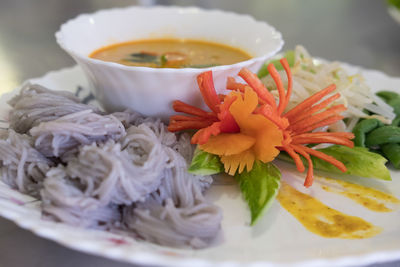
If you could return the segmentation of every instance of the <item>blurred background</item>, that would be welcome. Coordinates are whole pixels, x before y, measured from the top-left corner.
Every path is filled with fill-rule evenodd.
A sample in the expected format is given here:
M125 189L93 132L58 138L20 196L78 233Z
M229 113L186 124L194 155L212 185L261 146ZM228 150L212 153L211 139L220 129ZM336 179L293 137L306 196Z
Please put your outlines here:
M61 24L81 13L89 13L101 9L134 5L162 5L197 6L209 9L220 9L253 15L257 20L267 21L283 34L285 42L284 49L293 49L296 44L303 44L312 55L330 60L337 60L367 68L382 71L392 76L400 76L400 25L389 14L386 0L338 0L334 1L324 0L209 0L111 0L0 0L0 94L12 90L27 79L43 75L47 72L75 65L74 61L58 47L53 36ZM0 217L0 267L29 266L33 267L64 266L86 267L93 266L99 267L108 266L125 267L130 265L76 252L35 236ZM400 266L399 262L372 265L389 267Z

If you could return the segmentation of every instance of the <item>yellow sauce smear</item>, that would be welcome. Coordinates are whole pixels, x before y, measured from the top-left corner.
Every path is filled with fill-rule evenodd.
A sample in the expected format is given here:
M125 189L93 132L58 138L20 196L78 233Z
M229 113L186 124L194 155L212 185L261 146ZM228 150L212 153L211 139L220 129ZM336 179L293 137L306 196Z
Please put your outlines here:
M400 204L400 200L393 196L375 189L352 183L340 180L329 178L323 178L318 178L324 180L332 184L336 184L341 187L335 187L321 186L325 191L330 192L337 193L345 196L349 198L368 209L377 212L390 212L394 210L390 208L386 204Z
M327 206L318 200L295 189L283 181L278 195L278 199L281 205L290 213L303 224L304 227L315 234L328 238L357 239L369 238L376 235L381 232L381 228L377 227L366 221L358 217L348 215Z

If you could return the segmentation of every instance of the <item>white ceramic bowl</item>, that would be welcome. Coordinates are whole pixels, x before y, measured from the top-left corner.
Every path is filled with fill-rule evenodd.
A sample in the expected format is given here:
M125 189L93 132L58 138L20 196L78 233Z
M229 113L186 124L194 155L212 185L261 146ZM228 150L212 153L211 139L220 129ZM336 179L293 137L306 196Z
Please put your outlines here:
M253 71L257 71L263 62L277 53L283 47L283 41L280 33L267 23L258 21L247 15L241 15L228 12L190 7L133 7L105 10L90 14L83 14L63 24L56 34L57 42L65 51L71 55L82 68L88 78L95 96L108 112L131 108L147 116L155 116L166 119L174 113L171 106L172 101L178 99L199 106L203 103L196 83L196 76L207 69L190 68L180 69L135 67L93 59L88 56L91 52L107 45L134 40L169 37L199 39L217 42L240 48L252 55L252 59L234 64L212 67L215 82L217 90L224 90L227 76L235 76L243 66Z

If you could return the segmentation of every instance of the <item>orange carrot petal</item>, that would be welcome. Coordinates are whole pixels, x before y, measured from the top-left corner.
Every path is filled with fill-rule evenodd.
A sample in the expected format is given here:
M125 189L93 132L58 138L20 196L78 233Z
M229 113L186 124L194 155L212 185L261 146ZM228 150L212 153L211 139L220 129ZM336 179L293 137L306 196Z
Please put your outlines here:
M282 80L274 65L275 64L270 63L267 67L268 70L270 75L273 79L274 80L278 90L279 96L278 115L281 115L285 107L285 97L286 99L285 91Z
M210 125L211 123L212 125L212 121L177 121L170 123L167 129L169 130L167 131L173 132L190 129L201 129Z
M230 134L226 134L222 133L216 136L211 136L206 143L199 146L200 149L207 152L212 154L229 156L232 155L239 154L253 146L256 141L256 138L240 133Z
M332 136L340 138L354 139L354 134L350 132L312 132L310 133L303 133L295 136L304 138L320 136L322 137L325 136Z
M302 147L305 152L309 154L319 158L330 163L336 167L343 172L346 172L347 168L346 167L342 162L331 156L319 151L315 150L311 148L306 147Z
M197 144L201 145L206 143L212 135L216 136L217 135L220 133L220 122L214 122L209 126L205 128L201 129L194 134L191 140L192 145L193 144Z
M247 86L249 85L245 84L236 82L236 80L232 77L228 77L227 80L226 89L231 90L237 90L243 93L244 93L246 85Z
M296 106L286 113L283 115L286 117L290 120L294 116L303 110L308 109L308 108L316 103L324 97L336 89L336 86L333 84L318 92L306 99Z
M260 98L270 105L275 109L276 108L276 104L275 99L274 97L262 83L259 79L256 74L252 73L251 71L246 68L242 68L238 75L244 79L247 83L257 94L259 98Z
M291 71L288 62L286 58L282 58L280 61L286 73L288 80L288 86L285 98L285 101L283 105L283 110L284 110L289 102L291 96L293 84L293 81Z
M324 136L326 137L318 137L300 138L294 135L292 143L295 144L318 144L322 143L342 145L346 146L351 147L353 146L353 142L349 140L344 138L334 137Z
M304 172L305 168L303 163L300 157L293 149L290 145L286 145L288 146L281 147L280 149L286 151L289 155L294 161L298 171L300 172Z
M274 109L269 105L262 105L262 106L258 108L253 112L256 114L260 114L262 115L273 122L274 123L281 129L286 129L289 125L289 123L287 119L279 116L276 113L276 109Z
M185 121L215 121L218 119L210 118L210 119L202 117L196 116L177 115L176 115L172 115L170 118L170 122Z
M216 117L216 115L205 111L201 109L190 105L178 100L177 100L173 102L173 109L177 112L187 113L188 114L203 117Z
M316 123L304 128L295 130L297 134L304 133L309 132L317 128L329 125L334 123L338 121L343 119L345 117L338 115L333 115L329 117Z
M298 121L295 123L291 123L290 128L291 129L296 130L300 130L308 127L331 116L346 110L346 107L343 105L336 105L324 111L310 116Z
M332 102L340 97L340 95L341 94L337 93L318 104L310 107L300 112L296 115L291 117L290 122L293 123L294 123L305 118L310 116L315 113L321 110L327 106Z
M314 179L313 170L313 163L309 155L304 149L306 147L301 146L297 146L293 145L294 150L304 157L307 160L308 164L308 169L306 178L304 184L305 187L310 187L312 184Z
M204 100L207 105L213 112L217 113L219 112L219 108L220 100L217 94L215 89L213 80L212 71L206 71L197 76L197 80L199 88Z

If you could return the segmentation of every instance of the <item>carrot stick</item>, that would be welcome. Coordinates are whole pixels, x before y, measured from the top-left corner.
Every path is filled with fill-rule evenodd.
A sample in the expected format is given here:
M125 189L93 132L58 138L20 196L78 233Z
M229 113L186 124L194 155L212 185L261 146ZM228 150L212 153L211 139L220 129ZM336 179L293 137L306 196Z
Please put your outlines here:
M283 115L286 117L290 120L294 116L303 110L307 109L308 108L313 105L325 96L330 93L336 89L336 86L333 84L316 93L303 101L285 114Z
M255 110L254 113L256 114L260 114L262 115L274 123L281 129L286 129L289 125L289 123L287 119L276 115L276 110L274 110L271 106L267 105L263 105Z
M314 124L300 130L296 130L296 133L301 134L299 133L304 133L309 132L317 128L329 125L334 123L344 118L343 116L337 115L333 115L329 117Z
M285 71L288 78L288 86L286 94L284 106L283 110L285 109L288 104L290 100L291 94L292 93L293 81L291 71L288 62L286 58L282 58L280 61ZM282 114L281 112L280 114Z
M283 146L285 147L281 147L278 149L286 151L293 159L296 165L297 170L300 172L304 172L305 168L303 163L299 155L289 146Z
M242 68L238 75L243 78L252 89L256 92L259 97L260 98L270 105L275 109L276 108L276 104L275 99L274 97L262 83L259 79L256 74L252 73L251 71L246 68Z
M178 100L177 100L173 102L173 107L174 111L179 112L187 113L188 114L202 117L209 118L215 118L216 116L217 115L209 112L207 112L201 109L190 105Z
M324 111L310 116L298 121L295 123L291 123L290 128L294 130L294 129L299 130L310 126L331 116L346 110L346 107L343 105L336 105Z
M220 122L216 122L206 128L201 129L194 134L191 140L192 145L193 144L197 144L201 145L207 143L207 142L211 135L217 136L220 132Z
M336 94L330 97L318 104L310 107L297 114L296 116L292 116L290 120L291 123L294 123L311 115L321 110L327 106L332 102L341 96L339 95L341 94L337 93Z
M180 121L176 122L170 123L167 129L171 132L174 132L189 129L201 129L210 125L213 122L207 121Z
M215 121L218 119L216 118L210 118L210 119L202 117L197 116L193 116L177 115L172 115L170 118L170 122L183 121L202 121L206 120Z
M292 146L295 151L304 157L305 157L308 163L308 169L306 177L304 184L305 187L309 187L312 185L314 177L313 174L313 163L309 155L304 149L306 147L302 146L292 145L294 146Z
M309 154L319 158L330 163L336 167L343 172L346 172L347 168L346 167L342 162L331 156L319 151L307 147L303 147L304 151Z
M344 138L332 137L324 136L326 137L315 137L303 138L299 138L296 136L295 135L292 139L292 144L314 144L325 143L342 145L346 146L351 147L353 146L353 142L349 140Z
M309 133L304 133L296 135L296 137L306 138L310 137L323 136L332 136L340 138L345 138L350 139L354 138L354 134L350 132L313 132Z
M212 71L206 71L197 76L197 79L198 85L204 100L207 105L213 112L218 113L219 109L218 105L220 104L220 100L216 92L213 81Z
M285 91L282 80L274 65L273 64L269 64L267 67L267 68L277 87L279 95L279 103L277 112L279 116L281 115L285 107L284 104L285 104L285 100L286 94L285 96Z
M245 84L236 82L236 80L232 77L228 77L227 80L226 89L231 90L238 90L243 93L244 93L246 85L247 86L249 85Z

